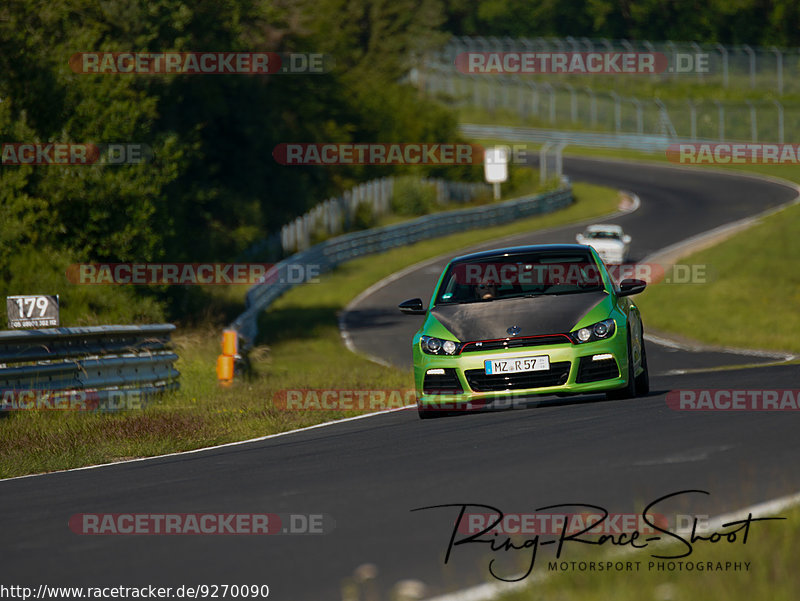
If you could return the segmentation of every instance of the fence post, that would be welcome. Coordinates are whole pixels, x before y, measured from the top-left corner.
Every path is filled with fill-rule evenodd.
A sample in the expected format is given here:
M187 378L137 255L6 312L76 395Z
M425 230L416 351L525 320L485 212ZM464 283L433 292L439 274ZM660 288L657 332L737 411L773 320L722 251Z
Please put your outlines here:
M677 50L675 45L673 41L669 40L665 44L670 48L671 56L671 61L673 65L672 75L672 79L675 79L677 75L677 70L675 69L677 56Z
M720 142L723 142L725 139L725 111L724 107L720 101L714 99L713 103L717 106L718 112L718 137Z
M776 57L777 80L778 86L778 94L783 96L783 56L781 51L777 47L773 46L770 48Z
M590 123L593 128L597 126L597 99L595 93L591 87L586 86L584 89L590 96Z
M776 100L772 100L778 111L778 142L782 144L784 141L784 109L782 104Z
M549 121L554 124L556 120L555 89L550 83L546 83L542 86L549 91Z
M701 53L701 48L698 43L693 41L690 45L695 52L694 63L695 68L697 69L696 74L698 79L703 83L704 78L703 73L697 67L698 57Z
M751 101L747 100L746 103L750 110L751 141L756 143L758 138L757 131L757 119L756 110L754 105Z
M729 81L729 54L727 48L721 44L716 44L716 48L720 51L722 60L723 86L728 89Z
M532 105L533 113L537 119L539 116L539 96L538 87L536 83L532 82L528 82L528 86L532 89Z
M567 143L562 141L557 144L556 148L555 167L556 171L556 175L560 181L563 175L563 150Z
M547 179L547 153L551 145L551 142L545 142L540 149L539 155L540 169L540 184L544 184Z
M562 85L564 85L568 90L570 94L570 118L572 123L578 122L577 111L577 99L575 89L572 85L566 83Z
M755 89L755 80L756 58L755 53L749 45L745 44L742 47L744 51L748 54L750 58L749 62L750 80L750 87Z
M687 99L687 104L689 105L690 115L690 136L692 140L697 140L697 120L696 107L694 103L691 99Z
M643 134L643 117L642 104L637 97L630 99L636 108L637 130L637 134Z
M615 133L619 135L621 128L621 103L619 95L618 95L613 91L609 93L614 101L614 105Z
M656 51L654 46L653 45L650 41L643 41L642 43L652 55L655 55ZM650 75L650 79L652 80L656 78L657 74L654 69L653 71Z

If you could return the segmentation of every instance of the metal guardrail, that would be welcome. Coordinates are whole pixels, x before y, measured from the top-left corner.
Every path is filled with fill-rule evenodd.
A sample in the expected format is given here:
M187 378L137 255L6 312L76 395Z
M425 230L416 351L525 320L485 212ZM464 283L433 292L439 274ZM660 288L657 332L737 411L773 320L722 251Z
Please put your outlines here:
M356 213L360 205L367 204L373 216L378 217L388 214L391 210L391 205L397 184L411 181L423 186L429 186L435 191L436 203L443 204L450 202L469 202L483 193L491 194L491 187L484 182L458 182L441 179L406 176L394 177L390 176L364 182L341 194L318 204L309 211L283 226L281 230L257 242L243 253L242 257L249 258L268 256L285 256L310 248L314 232L322 232L328 236L338 235L352 228Z
M293 273L300 266L300 270L308 274L307 266L314 266L313 272L321 274L331 270L338 265L352 259L452 233L507 223L517 219L548 212L567 206L572 200L572 189L568 186L554 192L527 196L507 201L469 209L461 209L432 214L400 224L350 233L327 240L277 263L264 275L261 283L255 285L247 292L246 309L230 326L243 340L240 349L250 348L257 335L257 323L258 315L289 289L300 283L293 280Z
M658 135L638 134L631 133L625 134L600 133L519 127L471 124L461 124L460 131L466 136L476 138L498 138L511 142L528 142L561 144L565 146L574 146L640 150L648 152L665 151L669 145L682 143L705 142L713 142L709 140L701 140Z
M101 401L125 394L135 394L137 398L144 399L179 386L179 373L172 364L179 358L171 349L170 333L176 328L171 324L137 326L104 326L0 331L0 394L4 395L0 403L0 410L7 409L7 396L22 392L53 393L68 391L91 391L94 399Z

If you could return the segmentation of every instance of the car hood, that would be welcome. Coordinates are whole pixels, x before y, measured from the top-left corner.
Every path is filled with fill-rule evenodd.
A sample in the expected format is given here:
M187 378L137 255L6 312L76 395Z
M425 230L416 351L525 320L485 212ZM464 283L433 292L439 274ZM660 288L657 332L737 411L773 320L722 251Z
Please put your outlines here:
M624 247L624 243L619 240L592 240L587 243L591 246L597 249L603 248L604 249L616 249Z
M507 329L512 326L519 326L520 330L517 336L545 335L569 332L589 311L609 297L605 291L559 295L547 295L531 298L518 298L461 304L449 304L437 305L429 313L461 342L508 338Z

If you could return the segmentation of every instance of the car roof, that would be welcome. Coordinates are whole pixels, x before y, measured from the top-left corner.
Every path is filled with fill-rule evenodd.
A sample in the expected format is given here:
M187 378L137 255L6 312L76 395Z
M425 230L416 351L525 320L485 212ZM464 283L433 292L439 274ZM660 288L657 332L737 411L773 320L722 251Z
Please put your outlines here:
M611 231L615 232L622 233L622 227L618 225L606 224L595 224L587 226L586 231L592 232L603 231Z
M519 246L495 249L459 256L452 259L450 263L472 260L477 260L506 255L513 255L544 251L551 252L573 252L577 251L591 255L591 250L589 246L578 244L542 244L536 245Z

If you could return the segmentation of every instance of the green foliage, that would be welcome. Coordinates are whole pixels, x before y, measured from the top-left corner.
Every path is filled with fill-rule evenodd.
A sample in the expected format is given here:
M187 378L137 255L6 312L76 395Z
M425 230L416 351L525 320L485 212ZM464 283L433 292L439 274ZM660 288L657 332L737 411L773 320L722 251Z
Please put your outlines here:
M636 39L688 41L735 44L800 46L800 7L792 0L711 0L702 4L692 0L639 0L635 2L611 0L542 0L538 2L523 0L486 0L479 3L466 3L455 0L446 0L446 30L455 35L506 36L516 37L564 36L621 39Z
M100 4L86 0L8 0L0 12L0 140L11 142L140 143L151 147L156 159L145 164L118 166L3 166L0 170L0 277L6 285L10 282L13 258L45 245L77 261L152 261L189 262L233 259L246 248L323 199L364 180L395 172L392 167L289 167L278 164L270 154L281 142L456 142L457 123L452 114L399 81L425 49L443 40L434 30L443 17L436 0L385 2L374 0L273 3L266 0L202 0L188 5L180 0L127 0ZM87 74L73 71L68 60L78 52L236 51L319 52L334 55L334 71L321 75L147 75ZM135 298L155 294L171 320L197 304L195 296L175 287L134 292Z
M368 201L362 201L357 205L353 220L353 230L361 230L368 229L375 226L377 219L373 209L372 204Z
M412 216L428 214L433 211L436 204L436 189L433 184L425 183L416 178L410 177L400 178L394 181L393 196L391 202L391 209L395 214Z
M75 326L158 322L164 320L164 311L159 302L150 296L138 295L133 287L118 285L79 285L68 282L65 274L69 266L75 262L74 257L46 246L39 248L29 247L20 250L8 259L8 275L0 283L0 298L16 294L59 294L61 325L67 327Z

